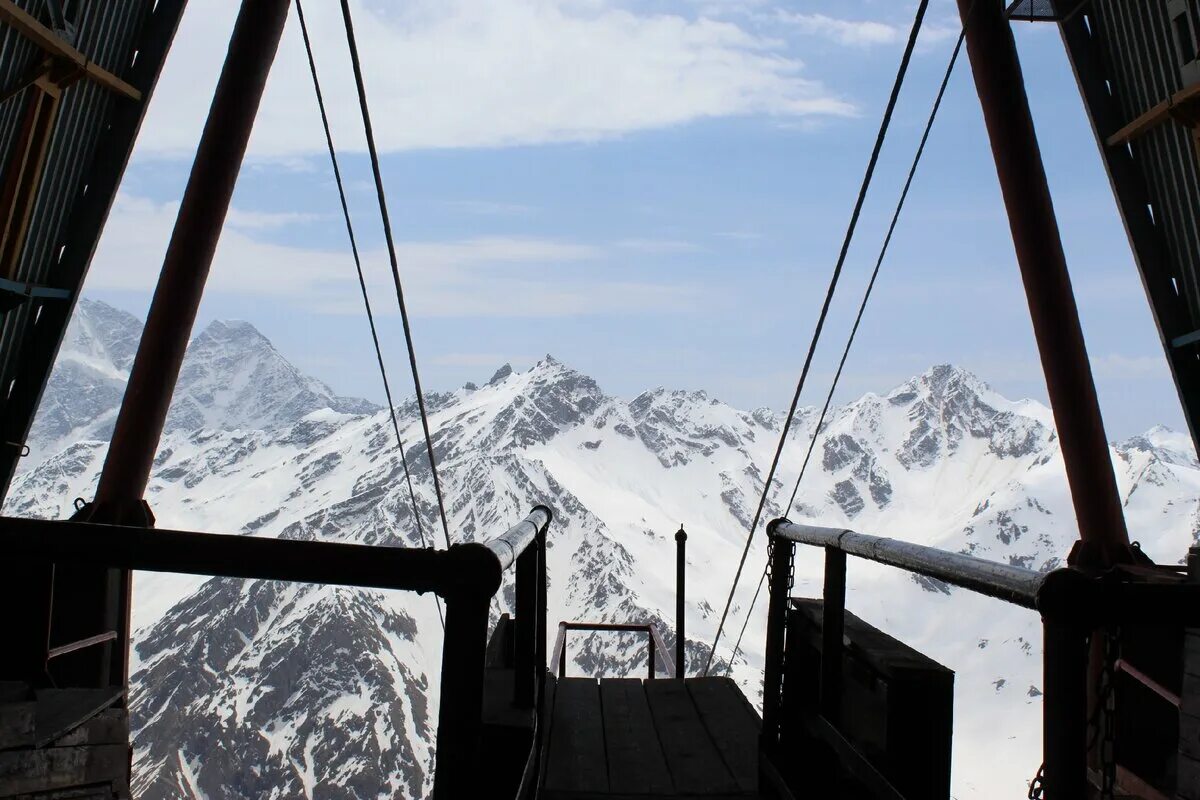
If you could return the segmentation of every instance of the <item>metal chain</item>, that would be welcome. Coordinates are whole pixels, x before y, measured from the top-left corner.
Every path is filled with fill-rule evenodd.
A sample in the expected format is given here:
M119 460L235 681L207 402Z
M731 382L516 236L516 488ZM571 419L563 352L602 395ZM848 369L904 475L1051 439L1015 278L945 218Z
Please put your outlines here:
M1116 664L1120 656L1120 640L1119 631L1103 631L1099 634L1104 637L1104 658L1099 679L1097 704L1089 723L1090 733L1087 747L1089 751L1099 745L1100 777L1101 781L1100 800L1114 800L1116 788L1116 698L1115 694L1116 678ZM1041 800L1044 796L1044 777L1045 763L1039 766L1034 778L1030 781L1027 800Z
M1027 796L1027 800L1042 800L1044 793L1044 774L1045 766L1044 761L1039 767L1033 779L1031 780Z
M767 564L766 571L768 588L773 585L773 577L772 566L774 562L775 549L780 546L788 547L792 552L792 557L788 559L787 591L784 600L785 604L794 585L794 573L795 569L794 546L789 542L782 545L778 544L773 536L767 536ZM782 700L784 693L784 684L787 672L787 649L785 645L780 652L780 668L779 695L776 699L779 707L782 707ZM769 593L768 604L774 599Z
M1111 800L1115 797L1116 773L1115 743L1116 737L1116 663L1120 654L1120 641L1118 632L1104 632L1105 656L1100 678L1098 705L1101 715L1102 733L1100 742L1101 796L1102 800Z

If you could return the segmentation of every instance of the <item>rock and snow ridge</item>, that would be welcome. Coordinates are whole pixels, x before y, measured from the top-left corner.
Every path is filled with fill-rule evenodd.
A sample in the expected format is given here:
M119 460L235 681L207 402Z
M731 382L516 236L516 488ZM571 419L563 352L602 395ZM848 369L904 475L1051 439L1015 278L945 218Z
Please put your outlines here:
M133 703L137 791L142 798L338 797L421 796L430 788L431 740L436 727L441 634L432 600L414 595L249 581L141 574L136 577ZM554 619L657 620L672 641L674 531L682 521L689 532L688 662L698 670L718 619L783 417L767 410L743 412L703 393L652 389L629 401L607 395L594 380L549 357L522 373L504 365L486 384L427 397L453 536L468 539L501 531L540 501L556 511L550 539L550 609ZM236 534L419 546L386 410L344 397L297 371L248 323L213 323L193 340L147 496L162 526ZM1076 533L1050 412L1034 401L1009 402L968 372L943 364L882 395L869 394L832 412L821 433L792 518L897 537L1038 569L1055 567ZM1039 757L1040 627L1034 614L860 561L850 566L851 610L956 670L955 795L998 798L1022 791ZM140 327L138 320L101 303L83 301L71 326L31 437L32 454L9 494L5 513L62 518L74 496L91 496ZM1200 525L1200 468L1187 436L1157 428L1112 447L1129 526L1151 557L1171 563L1182 557ZM641 674L644 649L636 639L584 636L572 640L573 671ZM398 408L426 536L440 530L414 401ZM761 679L763 608L757 608L733 674L754 699ZM787 498L817 416L808 408L798 415L772 497ZM739 628L764 556L760 532L730 619ZM801 550L797 560L797 594L819 595L821 558ZM508 588L495 602L495 614L509 607ZM784 513L773 501L767 518Z

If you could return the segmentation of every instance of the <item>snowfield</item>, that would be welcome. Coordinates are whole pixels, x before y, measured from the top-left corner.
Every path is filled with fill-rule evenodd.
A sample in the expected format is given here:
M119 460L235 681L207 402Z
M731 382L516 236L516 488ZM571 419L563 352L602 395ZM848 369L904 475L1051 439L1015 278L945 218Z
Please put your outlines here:
M431 744L436 725L441 632L432 599L401 593L140 573L135 577L135 642L131 700L135 735L135 790L140 798L421 797L431 788ZM658 621L669 644L674 641L674 533L682 523L688 532L687 665L693 675L705 662L783 417L768 409L741 411L703 393L654 389L629 400L608 396L595 381L548 356L525 373L502 367L487 384L427 397L453 537L465 541L503 531L539 502L555 510L549 552L551 620ZM160 526L242 535L420 546L387 412L366 401L341 397L291 365L247 322L216 322L194 337L147 494ZM942 364L881 395L869 394L830 413L790 519L898 538L1041 570L1058 566L1077 534L1050 411L1034 401L1007 401L970 373ZM851 558L849 609L955 671L954 792L958 798L1022 797L1040 761L1041 630L1037 614ZM31 452L5 503L6 514L63 519L75 497L91 497L141 326L139 319L87 299L79 305L31 434ZM1132 537L1158 562L1180 563L1200 528L1200 469L1188 436L1157 428L1111 447ZM573 674L642 674L645 646L636 638L578 634L569 649ZM441 533L414 400L398 408L417 492L422 533L440 545ZM809 408L799 412L764 519L781 516L817 417ZM765 561L764 533L757 531L716 664L724 672ZM760 696L765 608L760 600L732 672L752 700ZM822 565L819 551L798 548L795 594L819 597ZM498 595L494 613L508 609L510 586Z

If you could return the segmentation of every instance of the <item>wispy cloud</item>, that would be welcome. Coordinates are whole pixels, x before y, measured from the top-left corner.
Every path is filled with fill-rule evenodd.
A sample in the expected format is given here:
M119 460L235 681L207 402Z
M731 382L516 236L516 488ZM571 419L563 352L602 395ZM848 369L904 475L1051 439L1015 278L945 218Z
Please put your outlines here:
M632 10L616 0L509 0L500 4L462 0L417 0L401 4L356 4L356 26L379 145L386 151L432 148L485 147L596 140L710 118L759 114L790 117L851 114L853 105L805 73L804 65L776 40L726 18ZM211 0L188 8L137 146L141 155L184 156L194 149L238 4L232 0ZM324 147L298 28L293 17L281 46L251 140L251 155L261 159L287 159L319 153ZM316 2L307 13L339 147L361 151L364 145L338 4Z
M700 251L704 248L692 242L680 240L663 239L631 238L616 241L615 245L620 248L637 252L652 254L690 253Z
M843 46L854 47L866 47L891 44L903 41L909 34L910 27L877 20L856 20L834 17L819 13L800 13L778 10L775 18L802 34L819 37ZM926 23L922 28L919 42L928 45L958 35L958 27L952 24Z
M703 293L694 287L611 278L605 270L570 268L581 264L600 264L616 248L546 238L495 236L438 241L398 241L397 253L411 307L416 315L450 317L545 317L616 313L665 313L690 311L697 306ZM209 279L209 293L268 298L311 312L330 314L358 314L362 310L352 262L347 251L296 246L258 238L264 226L228 226L222 235ZM118 198L88 277L88 288L151 291L156 281L177 210L176 203L161 203L122 194ZM363 263L379 314L394 312L387 253L376 249L363 252ZM259 219L239 210L234 218Z
M532 206L516 203L482 200L451 200L444 203L447 208L467 214L486 216L528 216L537 210Z

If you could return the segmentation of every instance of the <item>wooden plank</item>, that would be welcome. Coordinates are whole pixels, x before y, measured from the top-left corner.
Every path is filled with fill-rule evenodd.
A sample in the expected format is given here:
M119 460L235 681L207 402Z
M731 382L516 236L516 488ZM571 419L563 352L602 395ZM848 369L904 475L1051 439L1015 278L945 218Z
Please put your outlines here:
M600 681L600 692L608 767L609 792L654 796L672 796L674 786L659 742L642 682L638 679L609 679Z
M122 698L124 693L123 688L107 688L103 689L59 689L41 690L37 692L36 746L41 747L61 737L90 719Z
M141 94L137 89L93 62L26 11L19 7L11 0L0 0L0 20L14 28L45 52L53 56L70 62L83 71L89 79L108 89L133 100L141 100Z
M565 678L558 681L555 692L552 716L550 743L544 783L547 799L563 795L559 793L608 793L608 777L599 689L595 678Z
M748 792L758 792L759 758L758 739L761 727L757 716L748 705L737 686L731 679L722 677L688 678L685 685L708 733L730 771L738 788Z
M36 705L33 701L25 701L0 705L0 749L4 749L16 747L32 747L35 740L35 727Z
M127 782L129 752L126 745L102 745L98 746L49 748L30 750L12 750L0 752L0 796L47 791L112 781Z
M672 780L679 795L727 795L739 791L736 782L704 725L684 683L676 680L646 681L644 686L647 699Z

